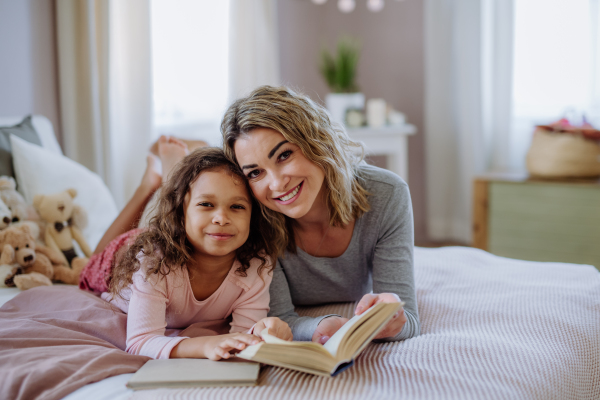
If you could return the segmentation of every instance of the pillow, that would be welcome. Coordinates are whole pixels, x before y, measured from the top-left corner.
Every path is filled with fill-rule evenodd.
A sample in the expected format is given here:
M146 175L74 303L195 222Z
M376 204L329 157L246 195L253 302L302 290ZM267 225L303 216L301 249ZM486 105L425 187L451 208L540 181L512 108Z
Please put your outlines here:
M14 168L19 189L28 203L32 205L33 197L37 194L52 194L74 187L78 193L74 201L86 210L88 217L88 225L83 231L84 236L91 249L94 249L107 229L119 213L110 191L99 176L80 164L64 156L57 154L12 135L11 140Z
M11 149L10 136L15 135L27 141L41 146L41 141L32 123L32 116L27 116L23 121L16 125L8 127L0 127L0 175L5 175L15 178L13 167Z

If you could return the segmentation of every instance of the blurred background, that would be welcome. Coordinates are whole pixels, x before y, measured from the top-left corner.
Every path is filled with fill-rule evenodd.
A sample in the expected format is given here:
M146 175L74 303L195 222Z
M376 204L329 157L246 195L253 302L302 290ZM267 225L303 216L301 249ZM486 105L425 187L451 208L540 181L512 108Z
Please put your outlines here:
M121 207L131 195L143 171L146 149L163 133L220 145L219 123L224 111L233 100L261 84L289 85L325 105L331 92L362 92L363 103L349 107L356 115L344 121L355 136L376 150L383 139L398 145L386 154L370 153L369 162L398 171L409 182L414 210L416 244L425 245L440 243L473 244L473 182L476 177L491 174L527 174L526 157L536 125L550 124L565 117L571 127L600 125L600 0L146 0L0 0L0 116L41 114L49 118L66 155L101 175ZM339 43L346 40L357 48L353 90L329 86L323 71L325 51L337 58ZM385 114L379 124L376 113L382 103Z

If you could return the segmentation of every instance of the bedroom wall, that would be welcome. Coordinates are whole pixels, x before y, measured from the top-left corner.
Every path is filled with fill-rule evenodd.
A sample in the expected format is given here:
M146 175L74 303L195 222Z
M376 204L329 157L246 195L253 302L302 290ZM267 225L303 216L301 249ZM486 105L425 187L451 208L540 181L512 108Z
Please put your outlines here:
M396 109L406 114L409 123L416 125L418 134L409 138L409 183L413 203L415 226L415 242L420 243L427 242L425 198L424 127L424 10L422 0L387 1L382 12L372 13L366 9L366 0L356 0L356 9L347 15L337 10L337 1L331 0L324 5L317 5L308 0L278 0L280 66L280 73L283 82L304 92L316 100L324 98L329 91L318 70L318 56L322 45L332 49L340 36L346 34L359 38L362 43L362 52L359 67L358 83L367 98L376 97L384 98Z
M0 0L0 116L17 116L31 113L44 115L50 119L60 142L60 122L58 100L58 79L56 61L56 51L54 5L55 0Z

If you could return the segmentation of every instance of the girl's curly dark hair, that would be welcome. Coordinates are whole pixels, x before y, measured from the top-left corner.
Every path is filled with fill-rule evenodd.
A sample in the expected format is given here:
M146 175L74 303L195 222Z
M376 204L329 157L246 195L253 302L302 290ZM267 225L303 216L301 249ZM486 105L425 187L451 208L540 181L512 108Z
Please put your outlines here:
M112 271L109 284L109 291L114 295L120 296L121 290L132 283L132 275L141 268L137 257L141 250L150 263L147 275L158 274L165 276L175 268L184 268L191 259L194 250L186 235L184 209L184 200L191 186L201 173L209 170L222 169L240 181L245 186L252 203L250 233L246 242L235 253L241 265L235 272L241 276L245 276L251 259L258 257L262 262L258 269L259 277L266 267L269 273L273 268L271 261L277 258L277 251L274 245L276 232L266 221L261 213L261 209L252 194L247 180L237 165L231 162L220 148L199 148L187 156L176 166L169 179L162 187L155 214L150 221L148 229L141 232Z

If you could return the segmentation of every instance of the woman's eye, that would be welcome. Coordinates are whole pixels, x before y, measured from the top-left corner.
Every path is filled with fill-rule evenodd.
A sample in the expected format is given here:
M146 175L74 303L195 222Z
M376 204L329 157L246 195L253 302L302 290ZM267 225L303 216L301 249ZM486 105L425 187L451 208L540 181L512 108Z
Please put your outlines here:
M282 161L287 159L288 158L289 158L292 153L292 151L290 150L286 150L279 155L278 159Z
M247 178L249 179L253 179L259 176L260 172L258 169L256 169L251 171L247 174Z
M212 207L213 206L212 203L206 202L202 202L198 203L198 206L208 207Z

